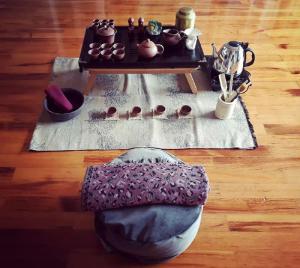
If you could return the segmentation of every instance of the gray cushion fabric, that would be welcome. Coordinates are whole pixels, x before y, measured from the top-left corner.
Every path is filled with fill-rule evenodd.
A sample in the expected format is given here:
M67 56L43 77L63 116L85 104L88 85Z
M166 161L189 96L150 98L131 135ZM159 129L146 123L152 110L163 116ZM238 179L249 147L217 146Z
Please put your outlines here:
M201 211L196 221L188 228L182 233L160 241L154 242L141 242L133 240L128 240L120 235L114 233L109 230L101 229L101 225L95 225L99 227L97 234L104 246L114 249L122 253L133 257L141 261L147 263L160 262L174 257L185 251L195 238L199 228L201 220ZM102 231L105 234L101 235Z
M148 262L164 260L175 256L181 253L190 245L197 233L200 224L202 211L202 206L185 206L163 205L153 205L149 206L143 206L127 208L107 210L96 213L95 220L96 233L105 245L131 255ZM154 148L135 148L120 156L109 163L110 165L133 162L144 163L166 162L173 163L181 163L183 162L167 152Z
M170 238L173 236L180 234L190 227L197 219L200 213L201 207L197 206L190 207L186 206L158 205L154 205L150 206L144 206L122 209L107 210L96 214L96 219L98 223L102 222L103 224L101 230L109 231L116 236L122 236L124 239L137 241L145 243L148 242L155 242Z
M113 165L125 163L132 163L130 162L137 163L166 163L164 162L173 163L182 163L184 162L169 153L157 148L134 148L121 155L110 162L109 164Z

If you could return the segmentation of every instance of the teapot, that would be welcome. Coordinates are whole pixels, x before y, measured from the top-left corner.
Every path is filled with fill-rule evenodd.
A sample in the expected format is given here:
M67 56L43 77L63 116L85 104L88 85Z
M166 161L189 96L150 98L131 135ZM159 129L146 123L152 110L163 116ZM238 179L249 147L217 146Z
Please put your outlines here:
M149 39L147 39L145 40L139 44L137 44L138 52L138 53L141 57L148 58L152 58L158 54L160 55L163 54L164 50L164 48L162 45L158 44L156 44Z
M233 65L236 64L237 68L235 73L235 77L239 76L242 72L244 68L253 64L255 60L255 55L253 51L248 47L248 43L246 43L235 41L230 41L222 46L218 53L214 44L212 44L214 61L213 64L213 68L220 73L224 73L227 75L232 75L230 70ZM247 52L251 52L251 60L248 62L246 62Z
M176 29L166 29L164 30L162 35L164 40L167 45L173 46L178 44L182 39L186 37L186 35L183 31L179 31Z
M103 43L113 44L115 39L116 32L117 32L115 28L105 25L107 26L100 27L98 28L97 33L100 38L100 41Z

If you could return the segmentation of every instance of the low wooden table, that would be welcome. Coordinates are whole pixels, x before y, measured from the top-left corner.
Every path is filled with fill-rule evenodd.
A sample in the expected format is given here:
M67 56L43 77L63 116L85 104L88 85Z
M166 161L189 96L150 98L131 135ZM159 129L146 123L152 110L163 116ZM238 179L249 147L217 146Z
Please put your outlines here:
M141 37L136 34L133 38L129 38L126 26L115 27L117 30L115 42L122 42L125 46L125 57L123 60L119 61L112 59L107 61L100 58L96 60L93 60L88 53L90 43L97 42L98 40L97 36L92 28L87 28L85 34L79 59L80 71L86 70L91 74L84 92L88 94L89 90L93 87L97 74L142 74L169 73L184 74L190 87L192 92L195 94L197 93L197 87L193 79L192 74L193 71L207 65L206 64L207 62L198 39L195 50L187 50L183 40L177 45L173 47L166 46L163 41L161 35L153 37L145 35ZM141 43L144 39L149 38L156 43L164 45L165 49L163 55L159 55L151 59L144 59L139 57L137 53L137 43ZM172 28L172 26L166 26L163 28Z

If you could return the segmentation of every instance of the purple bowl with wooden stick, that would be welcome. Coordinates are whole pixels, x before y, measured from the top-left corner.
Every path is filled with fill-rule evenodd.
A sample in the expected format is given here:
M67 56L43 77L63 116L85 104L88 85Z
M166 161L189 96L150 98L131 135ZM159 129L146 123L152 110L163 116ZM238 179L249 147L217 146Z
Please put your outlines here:
M71 119L79 115L81 111L82 107L84 103L84 95L78 90L71 88L62 88L62 90L66 98L70 101L73 106L73 108L70 112L66 112L64 111L58 106L55 103L51 98L47 97L44 100L44 107L53 121L66 121Z

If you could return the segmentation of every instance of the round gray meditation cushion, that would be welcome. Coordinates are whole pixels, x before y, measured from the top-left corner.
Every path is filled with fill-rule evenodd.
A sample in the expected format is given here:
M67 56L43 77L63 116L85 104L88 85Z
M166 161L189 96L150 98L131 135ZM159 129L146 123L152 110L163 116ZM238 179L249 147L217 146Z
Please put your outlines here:
M144 262L158 262L167 260L181 254L193 241L198 231L200 225L203 206L187 206L165 205L151 205L149 206L142 206L129 208L115 209L102 211L95 214L95 225L97 236L107 250L116 250L136 258ZM154 148L136 148L130 150L109 163L109 165L113 165L123 163L157 163L161 162L178 163L183 163L174 156L162 150Z

